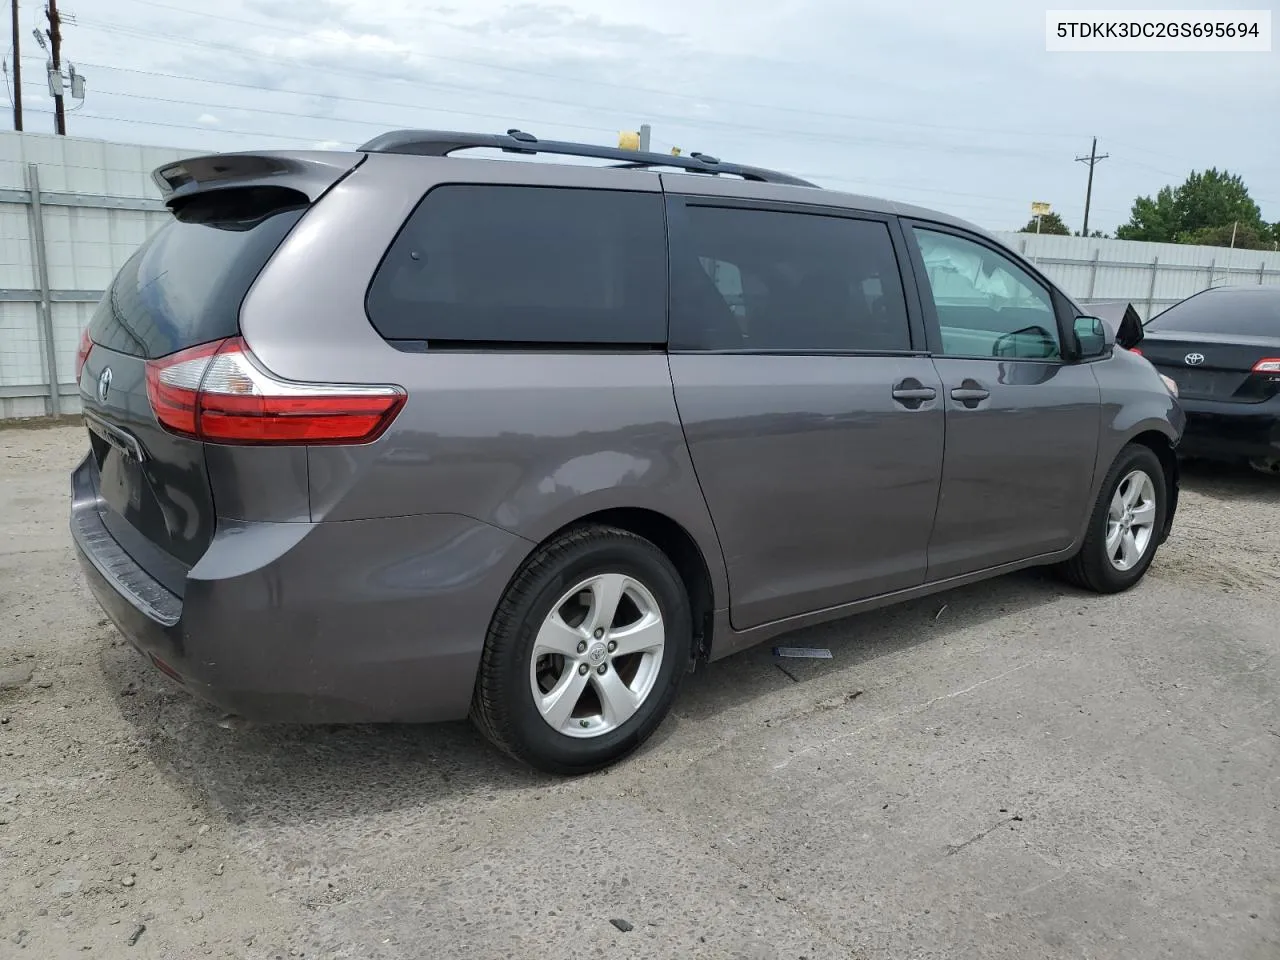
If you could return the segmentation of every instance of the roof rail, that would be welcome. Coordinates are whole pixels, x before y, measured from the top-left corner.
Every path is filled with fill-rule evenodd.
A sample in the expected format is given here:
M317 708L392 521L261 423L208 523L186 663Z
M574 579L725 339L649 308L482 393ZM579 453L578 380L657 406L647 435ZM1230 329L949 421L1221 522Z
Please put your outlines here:
M506 135L427 130L405 130L393 131L374 138L358 148L359 152L404 154L443 157L460 150L475 148L489 148L525 155L550 154L623 161L618 166L632 168L666 167L706 174L729 174L751 181L814 187L813 183L781 172L724 162L715 157L696 152L684 157L572 142L543 141L523 131L511 128Z

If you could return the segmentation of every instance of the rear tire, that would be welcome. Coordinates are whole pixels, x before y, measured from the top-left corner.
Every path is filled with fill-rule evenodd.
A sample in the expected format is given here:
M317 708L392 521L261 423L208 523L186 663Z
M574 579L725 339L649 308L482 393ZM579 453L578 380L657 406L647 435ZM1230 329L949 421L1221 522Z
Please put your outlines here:
M1085 538L1077 554L1061 566L1061 572L1068 581L1082 588L1105 594L1125 591L1142 579L1153 560L1165 522L1167 507L1166 477L1160 460L1152 450L1139 444L1131 444L1122 449L1103 482L1088 525Z
M490 741L513 757L546 772L569 775L586 773L617 762L641 745L666 717L688 667L693 643L691 606L681 577L669 558L651 542L622 529L593 525L573 529L538 548L512 580L490 623L473 696L471 719Z

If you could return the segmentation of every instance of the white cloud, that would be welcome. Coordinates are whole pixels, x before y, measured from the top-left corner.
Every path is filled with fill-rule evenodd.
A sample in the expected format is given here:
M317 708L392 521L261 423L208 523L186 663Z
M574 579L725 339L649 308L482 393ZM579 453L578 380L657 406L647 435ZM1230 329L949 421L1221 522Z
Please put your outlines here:
M1280 220L1279 127L1257 122L1280 97L1274 56L1046 54L1042 9L1020 0L923 0L887 4L880 0L701 0L553 0L547 1L357 0L162 0L186 13L129 0L101 0L67 33L65 51L94 80L85 107L70 117L72 133L204 150L359 143L387 129L410 126L489 131L516 126L541 136L613 143L618 131L650 122L655 142L809 176L838 189L879 194L953 212L992 228L1025 224L1029 200L1049 200L1072 227L1079 224L1086 170L1074 161L1095 134L1110 158L1095 171L1092 223L1109 229L1126 218L1133 199L1212 164L1242 174L1269 220Z

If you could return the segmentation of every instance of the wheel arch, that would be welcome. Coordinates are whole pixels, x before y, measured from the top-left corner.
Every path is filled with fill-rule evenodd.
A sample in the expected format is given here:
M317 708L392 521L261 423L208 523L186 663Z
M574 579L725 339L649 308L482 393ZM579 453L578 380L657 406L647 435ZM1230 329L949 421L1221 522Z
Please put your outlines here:
M718 595L716 584L704 550L695 537L680 523L663 513L649 508L633 507L612 507L585 514L557 528L530 551L530 556L542 545L575 528L593 525L603 525L625 530L650 541L667 555L677 569L689 597L695 634L693 648L694 660L706 660L710 649L714 617Z
M1144 446L1151 450L1160 461L1164 474L1167 501L1162 529L1158 533L1157 544L1163 544L1170 534L1178 500L1180 473L1174 443L1165 432L1155 429L1146 429L1129 438L1128 444Z

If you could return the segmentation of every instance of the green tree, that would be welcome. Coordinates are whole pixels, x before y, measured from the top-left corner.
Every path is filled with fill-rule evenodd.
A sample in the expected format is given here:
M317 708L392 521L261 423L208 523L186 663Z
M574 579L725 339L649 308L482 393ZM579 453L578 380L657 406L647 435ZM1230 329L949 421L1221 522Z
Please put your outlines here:
M1150 197L1139 197L1134 202L1129 221L1116 229L1117 239L1159 242L1172 242L1177 229L1176 201L1173 188L1166 186L1159 191L1154 200Z
M1180 235L1178 242L1221 247L1233 247L1241 249L1272 249L1272 232L1265 224L1260 228L1253 224L1233 223L1214 227L1207 227L1197 231Z
M1038 232L1035 216L1018 232L1060 235L1070 235L1071 231L1056 212L1051 212L1041 217Z
M1121 239L1163 242L1204 242L1193 238L1216 236L1212 231L1237 224L1237 242L1241 226L1251 228L1260 237L1269 232L1259 209L1239 176L1212 168L1201 173L1193 171L1181 186L1162 188L1155 197L1140 197L1135 200L1129 221L1117 229L1116 236Z

